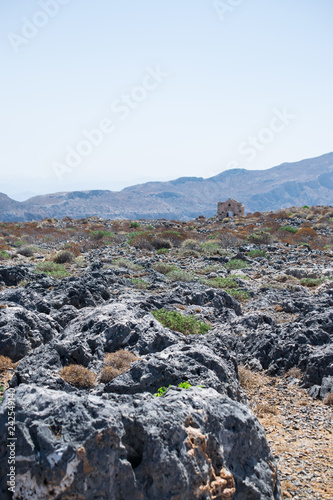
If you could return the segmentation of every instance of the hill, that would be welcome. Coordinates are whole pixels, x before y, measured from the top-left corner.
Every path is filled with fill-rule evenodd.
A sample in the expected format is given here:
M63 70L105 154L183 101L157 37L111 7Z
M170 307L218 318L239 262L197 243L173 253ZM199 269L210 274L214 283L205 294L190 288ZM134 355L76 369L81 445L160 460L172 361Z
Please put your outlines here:
M183 177L167 182L150 182L128 187L119 192L99 190L63 192L34 197L22 202L16 202L4 194L0 194L0 219L6 221L25 221L42 219L46 217L61 218L65 216L79 218L95 215L105 219L125 218L132 219L155 219L164 218L168 219L189 220L201 214L207 217L215 215L217 202L231 197L243 202L247 212L262 211L270 211L294 205L333 205L333 152L322 156L293 163L287 163L265 170L256 170L236 169L225 171L213 177L205 179L201 177Z

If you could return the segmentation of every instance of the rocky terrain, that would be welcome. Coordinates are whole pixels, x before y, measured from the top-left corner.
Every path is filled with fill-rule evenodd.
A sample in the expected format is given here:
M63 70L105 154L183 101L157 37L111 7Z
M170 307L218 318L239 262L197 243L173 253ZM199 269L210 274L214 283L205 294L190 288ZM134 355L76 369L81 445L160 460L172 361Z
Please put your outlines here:
M55 193L31 198L23 202L14 201L4 194L0 193L0 220L13 221L29 221L52 217L61 218L68 215L74 218L79 218L97 215L102 218L151 219L169 219L190 220L202 214L207 217L216 215L217 202L226 200L230 197L241 201L245 206L246 211L265 210L274 210L294 204L299 205L333 204L333 152L319 157L294 163L286 163L270 169L256 171L239 168L225 171L211 178L186 177L166 182L150 182L128 187L118 192L103 190L79 191Z
M21 223L3 222L0 227L0 367L3 399L0 409L0 470L9 470L8 438L15 436L15 492L9 492L4 472L0 482L1 498L28 499L201 499L331 499L333 494L331 460L333 385L333 208L304 206L221 221L201 217L189 222L159 220L139 221L105 220L93 217L76 220L68 218Z

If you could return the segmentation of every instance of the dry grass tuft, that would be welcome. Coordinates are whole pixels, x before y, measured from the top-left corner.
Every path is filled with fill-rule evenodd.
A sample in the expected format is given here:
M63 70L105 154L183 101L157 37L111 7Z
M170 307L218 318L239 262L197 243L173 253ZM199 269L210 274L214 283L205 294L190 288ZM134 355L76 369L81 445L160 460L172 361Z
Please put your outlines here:
M324 404L329 406L333 406L333 393L328 393L324 399L323 402Z
M253 372L250 370L241 365L238 368L238 372L239 380L241 387L245 390L254 389L252 388L260 387L262 382L262 378L261 374Z
M139 359L140 359L130 352L125 350L120 350L113 353L107 353L104 362L105 365L102 370L100 376L100 381L105 384L111 381L118 376L123 373L130 369L131 363Z
M0 355L0 372L4 372L14 368L15 365L13 364L11 359L5 356Z
M297 367L293 367L287 371L286 376L288 377L292 377L301 380L303 376L303 375L302 371L298 368Z
M59 374L66 382L75 387L80 388L88 388L93 387L96 383L96 378L97 378L96 374L88 369L81 365L70 365L63 368L59 373Z

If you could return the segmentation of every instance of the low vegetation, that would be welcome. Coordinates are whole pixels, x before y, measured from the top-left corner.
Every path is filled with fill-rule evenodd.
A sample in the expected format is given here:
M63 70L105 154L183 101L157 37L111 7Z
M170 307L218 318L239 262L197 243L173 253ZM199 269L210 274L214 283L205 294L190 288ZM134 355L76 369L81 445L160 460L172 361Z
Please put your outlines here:
M85 367L81 365L76 365L72 364L63 368L59 373L59 375L64 381L73 386L79 388L85 389L93 387L96 383L97 375L93 372Z
M175 331L177 331L186 335L201 334L205 334L210 330L211 326L201 321L195 316L186 316L176 311L168 311L164 309L160 309L156 311L152 311L153 316L165 327Z

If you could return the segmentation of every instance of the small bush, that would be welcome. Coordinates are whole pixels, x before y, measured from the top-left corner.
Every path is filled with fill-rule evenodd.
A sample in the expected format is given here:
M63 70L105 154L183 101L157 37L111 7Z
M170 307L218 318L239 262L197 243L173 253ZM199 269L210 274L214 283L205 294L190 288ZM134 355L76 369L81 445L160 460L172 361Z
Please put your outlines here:
M138 360L139 358L129 351L124 350L120 350L114 353L107 353L104 362L104 366L101 372L100 377L100 381L105 384L108 383L121 374L125 372L130 369L131 363Z
M130 228L139 228L141 227L139 223L134 221L130 223Z
M102 370L99 378L101 383L107 384L117 377L122 373L121 371L111 366L104 366Z
M279 228L279 231L284 231L294 234L298 232L298 229L294 227L290 226L281 226L283 227Z
M324 404L329 406L333 406L333 393L328 393L324 399L323 402Z
M151 241L151 243L152 247L156 250L167 249L171 249L172 247L172 246L171 242L165 239L160 238L156 238Z
M247 255L252 258L260 257L267 258L267 255L265 251L261 250L253 250L249 252L248 251Z
M134 278L132 278L131 281L135 287L135 288L140 289L147 289L149 287L149 283L146 281L142 279Z
M120 350L113 353L107 353L104 362L105 366L112 366L117 369L124 371L130 368L130 364L135 361L139 359L136 355L129 351L125 350Z
M300 280L300 284L307 287L312 288L316 287L323 283L326 280L319 278L303 278Z
M240 301L240 302L248 300L250 298L250 294L248 291L233 289L229 289L231 290L227 290L229 294L235 298L235 299Z
M201 250L201 246L200 242L194 239L187 239L181 244L182 249L189 250L199 251Z
M8 357L0 355L0 372L3 372L8 371L8 370L13 368L13 364L11 359Z
M117 259L113 261L112 264L117 267L123 267L130 270L134 271L138 271L142 270L142 266L139 265L134 263L127 259Z
M52 262L43 262L41 263L36 265L35 272L39 274L40 273L42 273L52 277L56 279L62 279L62 278L70 276L70 275L66 270L63 265Z
M1 250L0 253L0 260L3 260L10 259L10 254L7 252L3 250Z
M96 382L96 374L88 369L81 365L70 365L63 368L59 373L60 377L68 383L73 386L79 388L89 388L94 386Z
M108 239L109 240L113 239L115 235L114 234L113 232L101 230L96 230L98 231L91 231L90 236L91 239L96 241L100 241L104 239Z
M173 282L179 281L184 282L190 282L195 280L195 276L194 275L187 272L179 269L175 269L171 271L166 275L169 280Z
M158 262L152 266L154 270L162 274L166 274L165 275L175 269L175 266L161 262Z
M262 378L260 374L256 373L255 373L241 365L239 366L238 367L238 372L239 382L241 386L244 390L248 390L257 388L261 386L262 384Z
M247 241L251 243L258 244L267 244L271 242L272 241L272 237L271 234L265 231L256 231L247 237Z
M217 277L212 279L202 280L202 282L206 285L215 288L227 289L238 288L239 286L237 282L233 279L231 278Z
M162 249L157 250L157 254L166 254L170 251L166 248L162 248Z
M237 270L246 268L251 267L246 262L240 259L233 259L227 263L226 262L225 267L230 270Z
M300 369L296 367L293 367L289 369L286 374L287 377L292 377L301 380L303 375L301 370Z
M16 253L23 256L28 257L32 257L34 254L34 252L32 248L28 247L22 247L24 248L20 248Z
M200 321L197 317L191 316L184 316L180 313L176 311L167 311L163 309L152 312L153 316L165 327L175 331L177 331L186 335L199 334L204 334L208 332L211 327L207 324Z
M74 257L74 255L69 251L65 250L60 252L53 258L53 262L57 263L58 264L70 263L73 261Z

